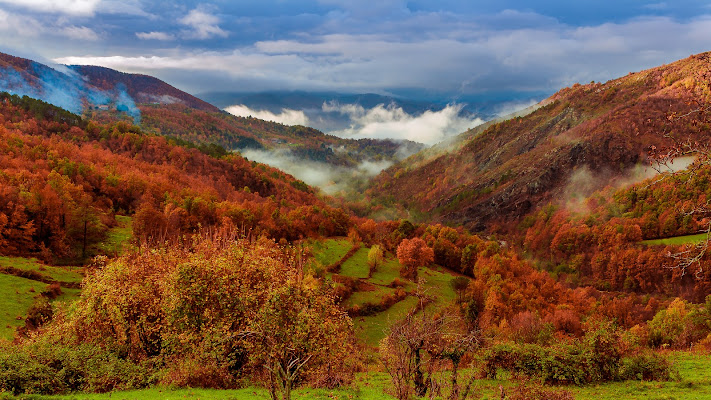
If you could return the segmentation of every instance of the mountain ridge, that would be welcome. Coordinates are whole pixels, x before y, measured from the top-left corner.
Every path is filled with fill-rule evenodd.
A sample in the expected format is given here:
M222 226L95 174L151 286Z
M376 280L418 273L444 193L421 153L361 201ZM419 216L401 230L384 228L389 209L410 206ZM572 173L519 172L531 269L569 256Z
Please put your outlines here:
M546 100L548 104L527 115L492 124L483 131L464 138L463 144L452 151L427 158L421 153L393 166L374 179L368 192L370 199L404 204L404 209L430 215L430 220L463 225L479 232L495 222L514 222L540 205L564 198L574 172L594 174L595 188L601 188L624 176L636 165L645 163L648 152L652 146L663 147L671 144L671 139L664 135L670 132L709 140L702 129L685 120L669 120L671 113L681 115L690 111L700 102L707 102L711 72L708 53L702 53L674 63L627 75L604 83L577 84L561 90Z

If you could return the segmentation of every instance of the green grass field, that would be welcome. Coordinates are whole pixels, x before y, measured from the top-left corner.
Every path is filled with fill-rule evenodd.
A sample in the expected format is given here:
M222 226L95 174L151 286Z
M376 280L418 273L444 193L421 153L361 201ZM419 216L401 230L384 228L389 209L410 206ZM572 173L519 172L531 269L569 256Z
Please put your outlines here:
M24 317L27 311L34 301L34 298L40 294L48 285L40 282L5 274L0 274L0 338L7 339L12 339L16 328L24 325Z
M380 302L383 297L394 292L395 289L382 286L377 286L373 285L372 290L363 291L359 291L354 293L343 303L343 307L347 309L355 305L361 305L367 303L376 303Z
M363 305L367 303L376 304L387 294L393 293L395 289L385 287L400 276L401 265L393 253L385 253L383 262L377 267L372 276L368 279L369 267L366 260L369 249L364 247L360 249L342 264L339 275L360 279L369 290L355 291L343 304L344 308L349 308L355 305ZM417 299L411 295L384 311L373 315L354 318L354 324L357 337L363 342L374 349L385 335L384 329L395 321L402 318L413 308L417 305ZM421 268L418 275L425 279L425 292L436 300L428 306L427 310L436 310L451 303L456 296L449 283L455 275L437 266L430 268ZM310 242L315 259L324 265L324 261L330 264L341 259L352 246L347 239L328 239L318 242ZM400 279L406 284L403 288L406 292L411 293L416 289L415 283Z
M627 381L585 386L562 386L548 387L553 390L568 390L576 400L605 400L609 399L654 400L683 400L690 399L707 400L711 399L711 356L691 353L679 352L667 354L674 361L681 375L681 381L655 382ZM269 397L267 391L258 387L250 387L237 390L173 389L156 387L144 390L95 394L79 394L64 396L27 396L13 397L0 395L0 399L26 399L41 400L45 399L84 400L180 400L184 399L217 400L248 400L265 399ZM371 371L366 373L358 373L352 386L334 390L300 388L295 391L293 398L299 400L313 399L346 400L359 400L394 399L384 391L391 386L390 377L383 372ZM496 400L501 399L499 385L508 393L520 382L508 380L487 380L474 381L475 398L483 400ZM471 372L466 370L461 372L460 383L463 383ZM448 374L441 378L446 382Z
M81 282L83 275L81 274L82 268L80 267L57 267L44 265L35 258L10 257L0 256L0 267L11 267L25 271L35 271L53 280L64 282Z
M24 325L24 317L37 296L49 286L45 283L7 274L0 274L0 338L11 340L17 327ZM56 267L44 265L34 258L6 257L0 256L0 267L11 267L25 271L35 271L50 279L65 282L79 283L83 278L80 267ZM80 289L61 288L62 294L53 301L72 301L80 295Z
M367 263L369 248L361 248L342 264L340 271L340 275L342 275L357 278L368 278L369 271L369 267Z
M327 266L336 262L343 258L352 247L351 242L346 238L333 238L318 241L314 240L310 241L306 244L312 248L315 260L323 266Z
M688 235L668 238L660 239L645 240L640 242L640 243L651 246L654 245L680 245L698 243L703 241L707 239L708 236L705 232L700 234Z
M401 266L397 259L392 253L387 253L383 256L385 257L383 264L378 266L376 270L369 281L373 283L373 284L386 285L390 284L396 278L400 276L400 270Z
M108 231L106 239L92 248L92 253L98 254L102 254L110 256L120 255L124 249L130 242L133 233L132 218L127 216L116 215L115 218L118 224L117 226L112 228Z

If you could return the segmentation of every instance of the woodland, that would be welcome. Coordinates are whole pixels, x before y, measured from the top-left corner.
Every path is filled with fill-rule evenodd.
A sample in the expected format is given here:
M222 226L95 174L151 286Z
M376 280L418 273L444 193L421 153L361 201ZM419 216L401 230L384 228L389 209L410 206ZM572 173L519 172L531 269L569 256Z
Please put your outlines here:
M340 166L352 166L364 160L393 158L403 143L370 140L346 141L309 128L229 116L183 95L184 104L139 104L142 116L139 124L117 111L74 114L40 100L0 93L0 294L0 398L98 398L107 391L114 398L147 398L175 393L177 398L290 398L505 399L643 398L624 391L625 386L685 398L711 396L711 375L698 372L711 366L711 287L709 243L711 187L709 55L705 54L612 81L564 88L526 116L513 117L461 135L446 147L433 147L399 161L362 186L330 196L276 168L245 159L236 148L265 148L287 142L308 158ZM106 89L118 78L128 89L141 86L129 76L96 69L91 77ZM156 96L163 94L161 84L150 81Z

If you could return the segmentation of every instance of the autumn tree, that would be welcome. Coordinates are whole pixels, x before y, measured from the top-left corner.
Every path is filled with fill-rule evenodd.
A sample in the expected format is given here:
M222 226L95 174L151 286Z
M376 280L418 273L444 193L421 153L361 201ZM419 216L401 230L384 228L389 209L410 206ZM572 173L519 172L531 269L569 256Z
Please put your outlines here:
M284 286L276 287L269 291L267 300L255 317L254 321L242 335L245 340L245 347L250 354L250 358L255 365L261 365L266 371L268 377L265 382L273 399L290 400L292 391L297 382L307 375L315 382L330 387L336 386L350 381L350 373L343 368L343 363L353 350L352 324L347 315L336 306L333 296L314 283L292 282Z
M383 251L381 245L373 245L368 253L367 261L370 268L372 270L376 269L378 265L383 262Z
M320 280L304 274L303 266L290 251L265 238L253 241L214 238L194 241L185 247L175 245L166 249L139 249L109 262L102 261L86 279L81 298L75 304L73 313L53 329L54 333L70 342L89 343L113 350L122 357L137 363L149 360L170 360L163 371L163 383L183 386L234 387L240 374L251 374L254 379L266 377L264 381L274 398L290 399L292 387L299 383L333 387L351 381L353 368L347 366L353 354L354 337L350 318L336 305L331 289Z
M412 280L416 280L418 268L423 267L432 263L434 259L434 253L432 248L428 246L421 238L414 238L412 239L403 239L397 249L397 256L400 263L402 264L401 275L406 278Z
M442 395L442 388L434 375L449 365L451 369L449 399L466 398L470 389L471 381L462 392L458 380L459 367L464 355L478 345L479 331L466 331L461 319L457 315L446 310L434 314L424 306L434 300L423 292L423 281L418 283L417 296L419 300L418 306L414 308L401 320L393 324L388 330L388 334L380 343L379 351L384 368L391 377L393 395L400 400L410 399L413 394L419 397L426 396L429 390L431 397Z

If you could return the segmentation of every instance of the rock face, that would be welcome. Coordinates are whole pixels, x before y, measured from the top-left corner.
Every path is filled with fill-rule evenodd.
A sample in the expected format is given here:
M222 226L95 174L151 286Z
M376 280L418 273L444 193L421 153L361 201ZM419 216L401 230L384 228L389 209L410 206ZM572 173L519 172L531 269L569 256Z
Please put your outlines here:
M494 222L515 222L534 208L550 202L564 202L570 194L582 190L589 192L629 177L632 166L645 163L650 146L664 147L671 144L670 134L676 138L691 137L704 142L710 141L702 112L693 112L711 100L708 78L711 74L710 54L704 53L675 63L636 73L604 83L578 84L560 91L545 101L546 105L523 117L516 117L491 125L481 132L465 132L458 143L446 151L419 154L409 158L385 171L374 180L368 193L375 199L388 199L440 222L461 224L478 232Z

